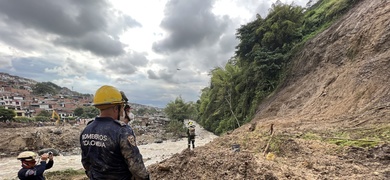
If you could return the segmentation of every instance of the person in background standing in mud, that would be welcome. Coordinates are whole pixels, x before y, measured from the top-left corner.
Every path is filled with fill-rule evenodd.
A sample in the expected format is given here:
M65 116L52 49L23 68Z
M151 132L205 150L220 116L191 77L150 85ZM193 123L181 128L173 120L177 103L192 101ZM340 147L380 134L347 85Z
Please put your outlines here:
M191 148L191 144L192 144L192 149L196 148L195 147L195 125L192 125L194 124L190 121L191 122L188 122L187 134L188 140L188 149L190 149Z
M35 152L29 151L24 151L18 155L17 159L21 161L22 165L22 169L19 170L18 174L18 178L21 180L45 180L45 178L43 175L44 171L51 168L52 167L54 163L53 158L53 154L51 153L47 154L47 153L41 155L40 160L40 164L36 165L36 161L37 155ZM48 158L50 162L46 163L46 161Z
M149 179L149 173L146 168L139 150L136 144L134 134L131 128L119 119L123 119L125 103L127 98L113 86L104 85L96 91L93 101L93 105L100 110L100 115L88 124L82 132L80 136L80 141L82 153L81 162L89 179L119 179L123 180L138 179Z

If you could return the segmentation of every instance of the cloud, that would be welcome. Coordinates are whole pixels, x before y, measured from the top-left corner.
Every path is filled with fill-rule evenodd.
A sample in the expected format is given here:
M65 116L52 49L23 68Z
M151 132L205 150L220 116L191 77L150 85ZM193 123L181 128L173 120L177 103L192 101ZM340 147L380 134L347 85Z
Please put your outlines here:
M104 34L94 33L89 33L91 34L86 34L85 36L78 38L66 38L62 37L55 40L54 39L54 44L67 46L76 50L80 49L83 50L89 51L97 55L106 57L113 56L118 56L124 53L124 45L118 40L114 39L111 37Z
M168 34L166 38L153 44L153 49L155 52L162 53L174 52L185 49L202 46L207 46L214 45L222 34L227 28L229 19L226 16L222 17L216 16L211 12L214 1L184 0L171 0L166 5L164 12L165 12L165 16L160 25Z
M223 66L233 55L235 47L238 43L235 34L236 29L240 24L239 19L234 19L226 15L219 15L212 11L216 1L179 0L172 0L167 3L164 10L165 15L159 26L164 29L166 33L161 40L154 42L152 47L154 51L165 56L166 58L154 59L152 63L159 68L150 68L147 72L149 79L156 80L161 80L166 83L175 84L189 83L190 84L200 81L204 82L207 81L205 77L208 72L215 67Z
M10 59L9 58L9 57L1 55L0 56L0 68L8 68L12 67L12 64Z
M234 55L235 47L239 41L235 36L236 29L254 19L257 13L265 16L274 0L265 1L241 0L173 0L141 1L105 0L0 0L0 71L42 82L50 81L64 87L83 93L94 93L100 86L105 84L112 85L126 92L131 102L162 107L180 95L187 101L195 101L199 98L200 90L208 85L210 79L209 72L216 67L224 67L227 61ZM309 0L296 0L298 5ZM281 0L289 3L293 0Z
M159 75L158 77L155 72L151 70L148 70L147 72L149 80L150 79L159 79Z
M57 74L61 76L67 77L72 76L83 76L87 73L89 68L85 65L77 63L75 60L68 58L67 57L67 61L59 66L56 66L52 68L46 68L45 67L44 72L50 73L54 73Z
M108 72L112 72L116 74L122 74L128 75L133 74L138 71L136 70L141 67L146 67L149 61L146 56L148 54L132 51L129 52L122 56L110 59L105 59L101 61L101 63Z
M110 4L103 0L82 1L74 0L63 0L59 1L45 0L14 0L10 1L0 1L0 18L8 25L8 29L16 29L19 31L7 31L1 30L1 34L8 34L8 37L20 37L18 38L0 38L8 43L16 42L12 44L18 47L29 48L26 44L28 37L32 30L35 34L41 35L43 39L56 42L56 45L62 45L67 46L84 51L89 51L98 56L117 56L124 53L124 46L119 40L119 35L128 28L141 27L142 25L131 17L111 8ZM36 46L30 48L37 48Z
M45 68L54 68L55 66L56 65L45 59L33 58L12 58L11 63L7 65L9 66L3 67L1 67L3 72L5 72L16 75L22 77L31 79L37 81L44 82L49 81L56 77L51 75L43 74Z

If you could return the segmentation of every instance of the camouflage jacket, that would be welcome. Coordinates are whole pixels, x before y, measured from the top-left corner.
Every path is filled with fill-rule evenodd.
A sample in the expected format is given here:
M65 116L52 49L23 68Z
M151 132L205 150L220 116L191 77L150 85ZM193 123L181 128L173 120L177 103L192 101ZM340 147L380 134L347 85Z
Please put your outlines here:
M142 155L141 155L137 146L135 136L132 129L124 123L111 118L97 117L94 121L87 125L87 127L82 132L80 136L80 141L82 153L82 158L81 160L87 174L90 179L112 179L125 180L133 178L138 179L149 179L149 174L143 162Z

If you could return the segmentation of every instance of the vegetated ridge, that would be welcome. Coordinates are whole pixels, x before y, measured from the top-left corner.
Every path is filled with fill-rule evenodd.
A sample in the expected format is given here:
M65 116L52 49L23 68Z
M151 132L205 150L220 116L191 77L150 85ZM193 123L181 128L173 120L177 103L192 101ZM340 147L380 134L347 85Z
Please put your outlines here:
M153 179L160 179L390 179L390 173L390 67L390 2L385 0L362 0L330 27L315 37L306 42L302 50L296 54L292 60L290 71L284 83L259 106L256 116L250 123L220 137L203 147L197 148L193 151L186 150L161 163L149 166ZM231 149L233 145L240 145L240 151Z

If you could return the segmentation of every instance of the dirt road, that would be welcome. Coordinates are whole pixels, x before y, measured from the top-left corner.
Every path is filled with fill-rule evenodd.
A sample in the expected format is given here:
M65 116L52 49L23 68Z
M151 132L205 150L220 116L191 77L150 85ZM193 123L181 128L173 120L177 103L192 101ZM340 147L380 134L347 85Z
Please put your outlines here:
M145 165L148 166L155 163L159 162L170 157L175 154L180 152L187 148L187 139L184 138L177 141L173 141L169 140L161 143L155 143L143 145L140 145L139 148L143 156ZM77 170L82 168L80 155L64 155L54 157L55 162L54 166L47 171L56 171L68 169L73 169ZM17 179L16 175L20 167L20 162L13 157L11 158L1 158L0 165L3 168L0 172L0 179L2 180ZM196 139L195 146L202 146L210 142L217 137L213 134L205 130L200 126L194 122L196 126Z

